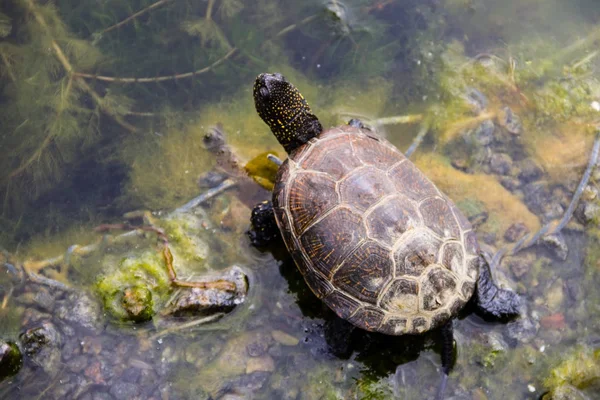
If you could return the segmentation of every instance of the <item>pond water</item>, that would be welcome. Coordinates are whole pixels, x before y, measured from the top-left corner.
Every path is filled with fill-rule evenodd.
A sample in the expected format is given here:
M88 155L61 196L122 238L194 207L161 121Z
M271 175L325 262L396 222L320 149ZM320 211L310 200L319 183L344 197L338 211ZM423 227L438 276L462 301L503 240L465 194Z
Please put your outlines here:
M493 268L494 279L522 295L521 315L501 322L479 315L469 303L454 320L456 355L445 396L449 399L600 399L600 229L600 172L591 163L600 123L599 53L600 7L595 0L363 0L294 2L285 0L127 1L63 1L9 0L0 4L0 172L0 343L15 343L23 353L22 365L11 373L0 362L0 398L65 399L422 399L435 397L440 380L440 332L394 337L353 329L313 295L283 245L254 249L246 234L253 205L269 199L275 171L266 154L286 155L255 111L252 99L253 80L260 72L281 72L300 89L326 128L358 117L403 151L410 149L411 159L468 217ZM200 287L192 290L184 285L215 280L236 290ZM170 284L169 265L176 271L181 287ZM198 205L183 206L195 197ZM185 308L194 301L196 312Z

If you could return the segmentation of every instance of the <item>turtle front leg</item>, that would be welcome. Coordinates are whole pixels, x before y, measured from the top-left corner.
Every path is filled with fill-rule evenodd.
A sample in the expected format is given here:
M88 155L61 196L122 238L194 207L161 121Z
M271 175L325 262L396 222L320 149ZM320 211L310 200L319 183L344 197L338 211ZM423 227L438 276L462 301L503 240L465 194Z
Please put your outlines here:
M481 256L480 261L479 276L476 289L476 304L478 308L483 314L492 316L498 318L505 318L515 316L520 314L521 300L518 294L511 290L499 288L492 278L490 267L488 263Z
M276 223L272 202L270 200L257 204L252 211L251 218L251 227L247 234L252 245L256 247L264 247L277 241L281 236L279 229Z

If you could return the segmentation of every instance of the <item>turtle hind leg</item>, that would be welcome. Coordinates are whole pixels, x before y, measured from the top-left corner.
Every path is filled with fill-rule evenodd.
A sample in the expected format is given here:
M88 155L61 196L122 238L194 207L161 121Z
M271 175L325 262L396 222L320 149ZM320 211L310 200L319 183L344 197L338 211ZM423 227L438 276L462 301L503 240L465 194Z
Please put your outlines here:
M476 289L476 305L479 311L486 316L491 316L496 318L505 319L513 317L520 313L521 303L520 295L511 290L503 289L498 287L494 281L491 274L490 266L482 257L480 260L480 269Z
M275 243L281 239L281 235L275 219L272 203L269 200L256 205L252 211L251 218L251 228L246 232L252 245L256 247L263 247Z

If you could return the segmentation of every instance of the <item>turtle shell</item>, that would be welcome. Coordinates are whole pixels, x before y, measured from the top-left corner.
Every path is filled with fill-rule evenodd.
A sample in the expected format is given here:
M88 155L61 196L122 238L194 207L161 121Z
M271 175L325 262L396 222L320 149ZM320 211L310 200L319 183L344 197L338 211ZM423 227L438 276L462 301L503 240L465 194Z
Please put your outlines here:
M453 203L410 161L391 144L368 130L347 126L327 130L292 152L279 170L273 196L273 202L277 223L289 251L311 290L341 317L363 329L394 335L421 333L438 327L455 315L472 296L479 271L478 245L470 224Z

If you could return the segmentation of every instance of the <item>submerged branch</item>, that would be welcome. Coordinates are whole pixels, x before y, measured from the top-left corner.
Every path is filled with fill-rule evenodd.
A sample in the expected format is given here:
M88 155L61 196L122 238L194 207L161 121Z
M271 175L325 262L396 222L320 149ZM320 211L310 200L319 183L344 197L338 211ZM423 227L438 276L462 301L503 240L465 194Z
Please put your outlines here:
M75 72L74 75L80 78L92 79L96 80L119 83L153 83L170 80L174 80L192 77L208 72L216 67L228 59L236 53L237 48L233 48L224 56L210 65L201 69L191 72L173 75L153 77L151 78L125 78L102 76L90 74Z
M124 25L138 17L158 7L173 0L160 0L141 10L131 15L118 23L107 28L99 32L98 34L101 35L108 32L118 28Z
M277 33L274 37L278 37L282 36L291 31L292 31L300 26L301 26L310 22L315 19L316 19L317 15L314 15L307 17L295 24L290 25L285 28L284 28Z
M13 72L9 61L4 53L0 53L0 55L6 67L7 72L12 82L16 82L16 78Z

